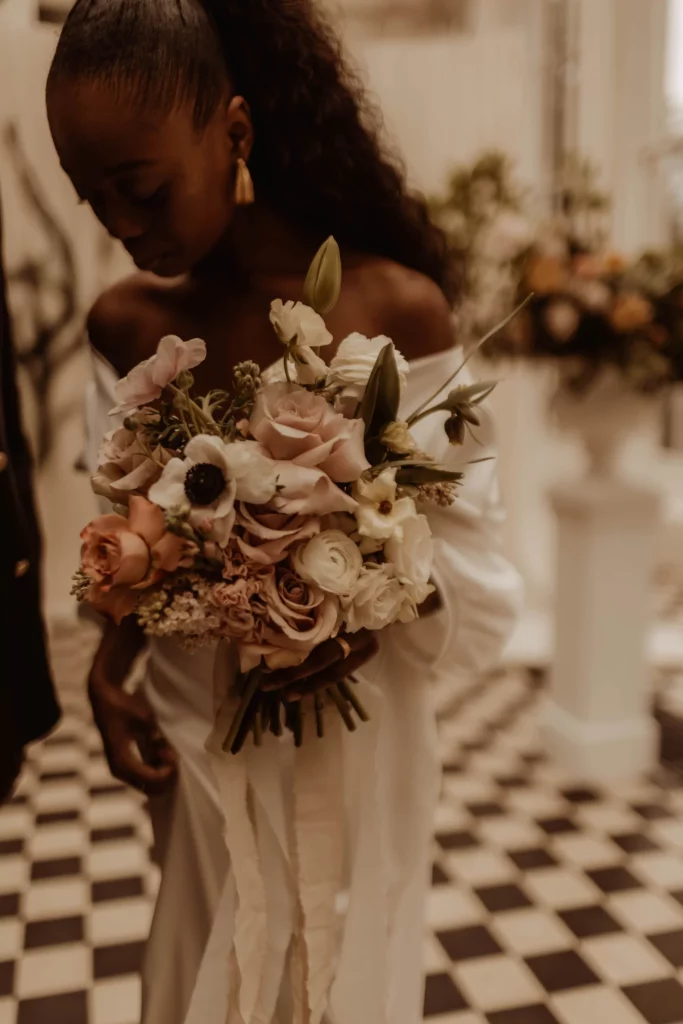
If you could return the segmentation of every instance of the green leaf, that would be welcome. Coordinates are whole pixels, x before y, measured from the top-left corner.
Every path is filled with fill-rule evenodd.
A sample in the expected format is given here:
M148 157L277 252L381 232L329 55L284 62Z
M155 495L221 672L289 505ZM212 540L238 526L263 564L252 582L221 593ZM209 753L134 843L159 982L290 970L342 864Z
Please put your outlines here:
M380 439L385 427L397 419L400 400L400 380L393 343L389 342L380 352L368 382L365 393L360 405L358 415L365 423L365 439L366 457L373 464L383 458L385 451Z
M440 482L457 483L463 479L464 473L445 469L437 466L417 465L413 467L405 467L398 470L396 474L396 483L405 486L419 486L423 484L440 483Z

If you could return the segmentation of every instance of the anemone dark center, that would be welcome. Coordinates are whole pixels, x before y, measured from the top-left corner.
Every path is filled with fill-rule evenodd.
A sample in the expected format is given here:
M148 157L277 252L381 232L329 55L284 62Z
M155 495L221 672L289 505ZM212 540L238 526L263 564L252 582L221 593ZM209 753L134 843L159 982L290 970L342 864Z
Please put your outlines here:
M383 515L387 515L391 514L393 507L393 503L390 501L385 499L379 503L378 508L379 513Z
M185 492L189 500L193 505L204 506L212 505L222 494L226 484L225 478L220 468L214 465L202 462L191 467L185 478Z

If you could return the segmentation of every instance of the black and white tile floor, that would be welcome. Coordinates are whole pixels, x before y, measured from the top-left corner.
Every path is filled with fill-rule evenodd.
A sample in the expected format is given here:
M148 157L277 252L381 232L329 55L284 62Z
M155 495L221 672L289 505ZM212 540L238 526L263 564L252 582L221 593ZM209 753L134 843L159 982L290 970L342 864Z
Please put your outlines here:
M664 776L628 787L593 790L578 787L539 757L534 724L539 691L533 674L515 670L475 685L463 684L442 695L441 743L445 772L434 843L434 866L425 942L426 1020L439 1024L683 1024L683 789L676 778ZM0 1024L137 1024L139 1012L138 968L158 879L148 860L150 831L140 800L110 780L84 699L82 682L90 651L90 639L71 633L55 637L55 655L65 706L65 719L57 734L32 752L18 795L0 814Z

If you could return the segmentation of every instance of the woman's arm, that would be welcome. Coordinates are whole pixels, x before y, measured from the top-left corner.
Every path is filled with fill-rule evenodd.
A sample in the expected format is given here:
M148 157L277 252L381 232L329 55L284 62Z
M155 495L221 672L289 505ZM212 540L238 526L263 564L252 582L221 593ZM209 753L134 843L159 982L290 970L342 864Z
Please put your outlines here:
M102 737L111 772L118 779L148 794L157 794L166 790L173 782L176 772L176 755L161 734L151 708L141 693L128 693L123 687L137 657L145 647L145 637L133 619L129 617L119 627L110 622L106 625L89 677L89 693L95 720Z

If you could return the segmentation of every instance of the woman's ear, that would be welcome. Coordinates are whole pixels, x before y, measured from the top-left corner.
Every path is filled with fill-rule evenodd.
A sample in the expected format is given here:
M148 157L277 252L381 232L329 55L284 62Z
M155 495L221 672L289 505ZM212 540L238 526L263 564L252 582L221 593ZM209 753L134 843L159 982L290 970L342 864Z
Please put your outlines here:
M248 162L253 147L254 137L253 125L249 105L243 97L236 96L230 101L226 114L226 128L231 141L235 158L241 158Z

